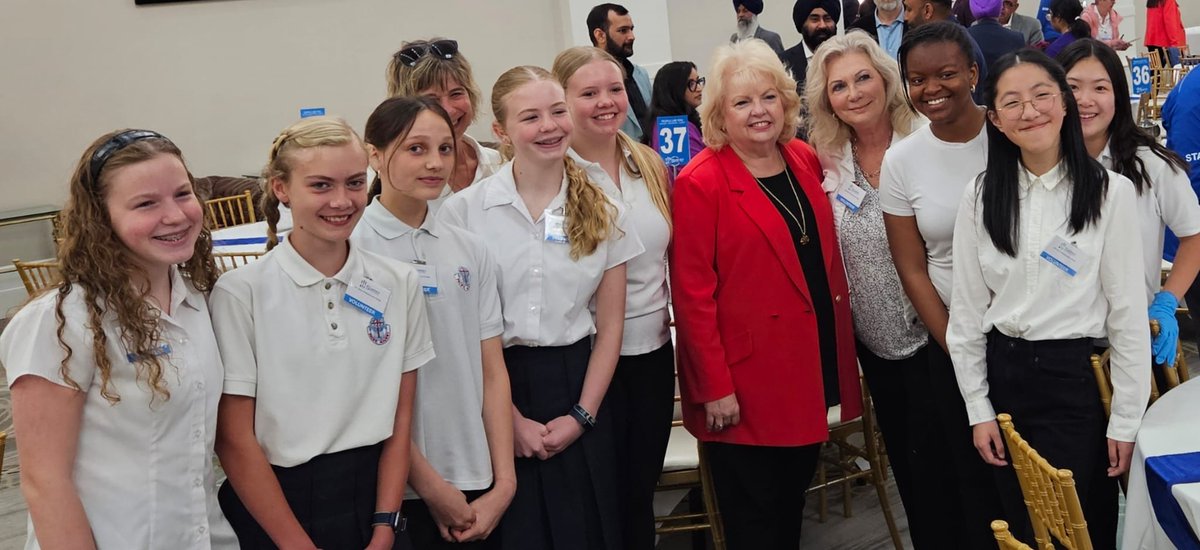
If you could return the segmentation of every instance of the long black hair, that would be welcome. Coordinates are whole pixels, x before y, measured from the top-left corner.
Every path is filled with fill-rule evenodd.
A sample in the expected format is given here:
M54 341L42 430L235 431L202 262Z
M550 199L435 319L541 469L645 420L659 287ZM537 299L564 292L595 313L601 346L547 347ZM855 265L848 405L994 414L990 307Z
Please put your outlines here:
M949 21L940 21L924 24L909 32L904 33L898 53L900 75L903 81L907 83L908 58L913 50L917 47L926 44L948 42L957 46L961 51L967 67L976 66L977 72L983 69L976 64L974 53L974 49L970 36L962 25ZM908 95L908 85L902 86L911 104L911 99Z
M1068 224L1073 233L1078 233L1099 219L1109 182L1106 170L1088 154L1084 141L1077 105L1061 65L1040 51L1027 48L1016 52L1007 54L998 59L984 86L985 103L992 116L996 116L997 83L1004 73L1020 64L1026 63L1035 65L1046 71L1058 86L1066 112L1060 131L1060 149L1061 161L1070 182L1070 210ZM994 125L990 116L987 123L989 144L986 170L977 181L980 186L978 197L983 206L983 224L993 244L999 250L1015 258L1020 226L1019 194L1020 148Z
M1131 107L1128 82L1118 54L1109 46L1098 40L1088 38L1075 41L1057 54L1057 59L1067 72L1084 59L1094 58L1103 66L1111 82L1114 104L1114 114L1107 131L1110 153L1113 159L1113 170L1129 178L1133 183L1139 195L1152 186L1145 164L1138 153L1140 147L1146 147L1174 169L1185 173L1189 166L1179 155L1164 146L1135 123Z
M650 130L658 116L671 116L686 115L691 123L700 129L701 123L699 115L696 109L688 104L685 97L691 72L696 69L696 65L688 61L675 61L663 65L655 75L650 104L645 119L642 123L642 128L646 130L642 141L649 144Z
M1080 17L1083 11L1083 7L1079 0L1052 0L1048 10L1052 16L1069 23L1068 32L1073 35L1078 39L1087 38L1091 36L1091 32L1090 25Z

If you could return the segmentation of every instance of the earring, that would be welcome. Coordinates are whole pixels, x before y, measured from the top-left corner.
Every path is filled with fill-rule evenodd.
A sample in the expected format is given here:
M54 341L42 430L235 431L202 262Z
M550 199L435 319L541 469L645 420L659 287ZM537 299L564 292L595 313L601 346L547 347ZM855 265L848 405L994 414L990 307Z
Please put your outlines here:
M976 87L977 86L973 85L971 87L971 93L975 93L976 89Z

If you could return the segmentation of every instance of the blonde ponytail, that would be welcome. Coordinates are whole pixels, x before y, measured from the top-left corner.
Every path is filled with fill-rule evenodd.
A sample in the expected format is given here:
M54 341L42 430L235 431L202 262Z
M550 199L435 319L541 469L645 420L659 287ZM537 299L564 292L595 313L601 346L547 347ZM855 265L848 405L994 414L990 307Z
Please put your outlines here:
M668 180L666 176L666 169L660 157L649 147L634 140L622 132L618 132L618 145L629 152L632 159L625 158L624 163L625 167L630 173L641 176L647 187L652 201L666 221L669 232L672 227L672 219L669 199Z
M564 157L564 166L567 177L567 195L565 207L566 230L570 247L570 257L576 261L595 252L602 241L613 236L616 225L616 208L599 186L589 180L585 172L569 157Z

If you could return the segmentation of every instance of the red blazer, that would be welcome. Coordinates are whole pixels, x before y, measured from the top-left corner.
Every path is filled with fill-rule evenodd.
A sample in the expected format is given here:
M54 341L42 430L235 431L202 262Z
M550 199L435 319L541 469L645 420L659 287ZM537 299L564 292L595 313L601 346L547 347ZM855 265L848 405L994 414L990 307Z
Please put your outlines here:
M1146 9L1146 27L1144 43L1148 46L1171 47L1181 47L1186 45L1186 37L1178 5L1175 0L1164 0L1156 7ZM1164 58L1164 64L1169 63Z
M717 151L705 148L676 179L672 199L674 230L669 262L678 342L678 362L684 425L700 440L764 446L800 446L826 441L828 435L816 317L788 225L730 146ZM836 336L843 420L861 415L861 395L847 283L835 233L831 206L821 187L821 166L812 148L796 138L779 147L815 213L835 314ZM706 430L704 404L735 393L740 407L741 424L715 433Z

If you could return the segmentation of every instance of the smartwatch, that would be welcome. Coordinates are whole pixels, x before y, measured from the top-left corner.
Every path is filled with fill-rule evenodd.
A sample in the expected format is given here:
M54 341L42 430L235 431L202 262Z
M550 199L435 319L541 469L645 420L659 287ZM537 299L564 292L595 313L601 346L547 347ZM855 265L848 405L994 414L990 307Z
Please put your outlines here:
M372 527L383 525L391 527L394 532L398 533L406 529L407 518L403 517L400 511L393 512L375 512L372 517Z

